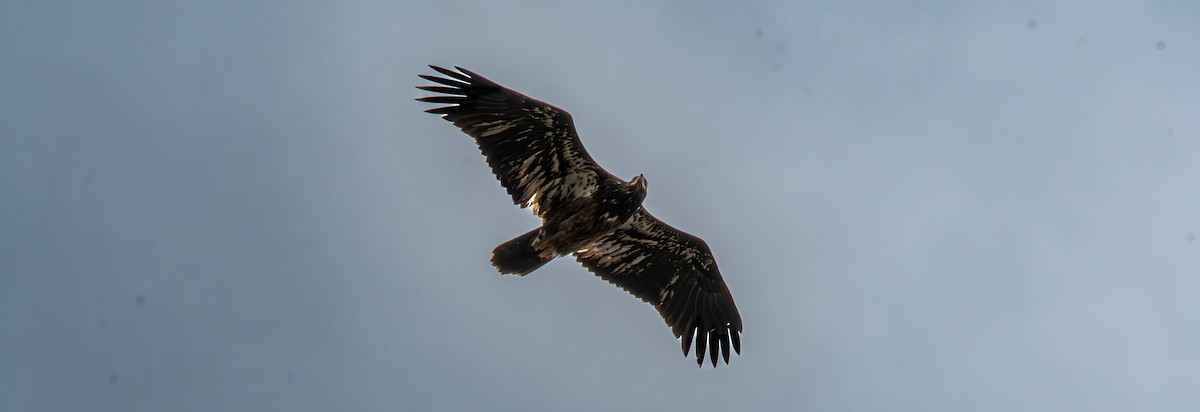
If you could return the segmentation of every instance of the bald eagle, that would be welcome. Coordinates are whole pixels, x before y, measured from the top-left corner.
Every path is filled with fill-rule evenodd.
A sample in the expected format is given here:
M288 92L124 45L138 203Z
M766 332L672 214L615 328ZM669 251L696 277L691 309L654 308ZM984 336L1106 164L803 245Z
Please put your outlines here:
M731 349L740 354L741 320L729 290L721 276L709 247L702 239L679 230L655 218L641 205L647 193L647 180L641 174L625 181L601 168L584 149L568 112L504 87L464 68L456 67L457 71L429 66L446 77L419 75L424 79L438 84L417 87L440 95L416 99L428 103L449 104L426 111L441 115L475 140L497 178L518 206L530 208L543 221L541 226L496 247L491 262L501 273L526 275L558 257L570 254L591 272L654 306L680 340L685 357L694 343L697 365L703 365L706 349L714 368L720 355L728 364Z

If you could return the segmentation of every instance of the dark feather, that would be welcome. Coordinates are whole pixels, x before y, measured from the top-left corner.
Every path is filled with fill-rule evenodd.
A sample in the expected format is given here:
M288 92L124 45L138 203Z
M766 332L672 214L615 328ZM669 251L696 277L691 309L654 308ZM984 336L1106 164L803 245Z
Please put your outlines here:
M585 151L568 112L501 86L473 72L459 67L455 70L429 66L445 77L423 75L419 77L437 84L417 87L439 95L423 97L417 101L448 105L425 110L440 115L474 138L490 167L517 205L530 207L543 219L543 226L496 247L492 261L502 273L529 273L562 253L573 252L577 260L595 274L654 306L680 341L685 358L694 346L697 365L703 365L706 352L714 367L719 356L728 364L731 350L740 354L741 318L706 243L700 239L661 222L639 206L646 193L644 183L622 181L599 167ZM588 209L609 218L593 218ZM582 220L558 226L570 217ZM610 208L602 213L596 211L600 204ZM636 197L627 194L613 198L612 193L635 193ZM546 238L534 237L540 233L548 234Z
M740 337L742 322L731 295L720 274L710 250L701 239L676 229L656 219L643 208L617 230L575 253L576 259L594 273L656 307L676 336L680 338L683 353L687 357L690 344L694 344L697 363L702 364L707 350L710 359L715 366L718 355L728 363L730 347L740 354Z
M433 103L439 103L460 104L465 102L465 97L451 96L433 96L429 97L425 97L416 99L419 101Z
M681 340L682 351L685 357L690 353L691 345L694 335L694 323L689 321L683 328L673 327L673 333L680 336ZM668 319L667 320L668 325L674 326L672 320ZM681 333L680 330L686 331Z
M479 77L470 73L471 77L453 71L448 69L432 65L428 66L442 74L461 81L470 83L472 77ZM462 69L457 66L454 67L462 72Z
M453 87L464 88L469 86L469 83L465 83L454 81L454 80L427 75L418 75L423 79L431 81Z
M448 94L465 95L466 93L463 89L459 88L444 87L438 86L417 86L417 88L423 90L432 92Z
M516 204L535 207L535 212L542 216L557 207L574 199L589 196L607 179L616 179L597 165L587 153L579 139L570 116L567 112L503 87L473 72L460 68L459 72L431 65L434 70L450 78L422 75L424 79L451 87L419 86L425 90L452 95L423 97L419 101L453 105L426 110L430 113L440 114L475 139L497 178L506 189Z

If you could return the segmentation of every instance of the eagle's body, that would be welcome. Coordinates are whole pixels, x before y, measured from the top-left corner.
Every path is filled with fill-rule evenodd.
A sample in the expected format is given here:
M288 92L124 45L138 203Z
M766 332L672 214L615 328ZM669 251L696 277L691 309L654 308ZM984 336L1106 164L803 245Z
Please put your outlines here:
M545 212L542 226L497 247L494 252L492 262L501 272L524 275L540 267L556 257L573 253L612 233L638 211L646 193L645 179L638 175L630 184L614 179L607 179L599 184L598 190L590 195L573 199L557 208Z
M556 257L571 254L590 271L655 306L681 342L686 356L694 339L698 364L702 363L707 346L714 367L719 353L728 363L731 348L740 353L741 319L706 244L701 239L678 230L654 218L641 206L648 190L645 178L639 175L627 182L603 170L585 151L567 112L502 87L472 72L458 67L456 71L430 66L449 78L421 75L426 79L446 86L419 86L425 90L447 94L417 99L426 102L452 104L427 111L442 115L475 139L500 182L518 205L531 208L543 221L542 226L496 247L491 262L503 273L528 274Z

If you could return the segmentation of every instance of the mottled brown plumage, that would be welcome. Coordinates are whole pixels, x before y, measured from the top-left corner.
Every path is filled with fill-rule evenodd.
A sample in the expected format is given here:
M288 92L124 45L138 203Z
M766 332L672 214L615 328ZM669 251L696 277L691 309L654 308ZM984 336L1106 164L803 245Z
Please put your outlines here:
M419 76L442 86L417 86L421 89L443 94L417 99L424 102L450 104L426 111L441 115L474 138L498 179L519 206L531 208L543 221L542 226L498 246L493 252L492 264L503 273L528 274L556 257L572 253L580 263L595 274L654 306L681 342L685 356L694 345L698 365L703 363L706 351L714 367L719 356L728 364L731 350L740 353L741 318L707 245L699 238L678 230L653 217L641 205L647 193L647 182L641 174L627 182L605 171L586 153L568 112L501 86L470 71L457 67L457 71L429 66L446 77Z

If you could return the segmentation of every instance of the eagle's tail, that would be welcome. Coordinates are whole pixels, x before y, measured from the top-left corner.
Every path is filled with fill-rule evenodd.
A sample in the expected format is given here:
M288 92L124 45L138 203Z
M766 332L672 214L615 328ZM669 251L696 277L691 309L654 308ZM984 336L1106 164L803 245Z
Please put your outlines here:
M539 268L549 262L553 257L546 259L541 257L533 247L533 242L541 229L535 229L527 233L519 236L496 247L493 252L492 264L502 273L525 275Z

